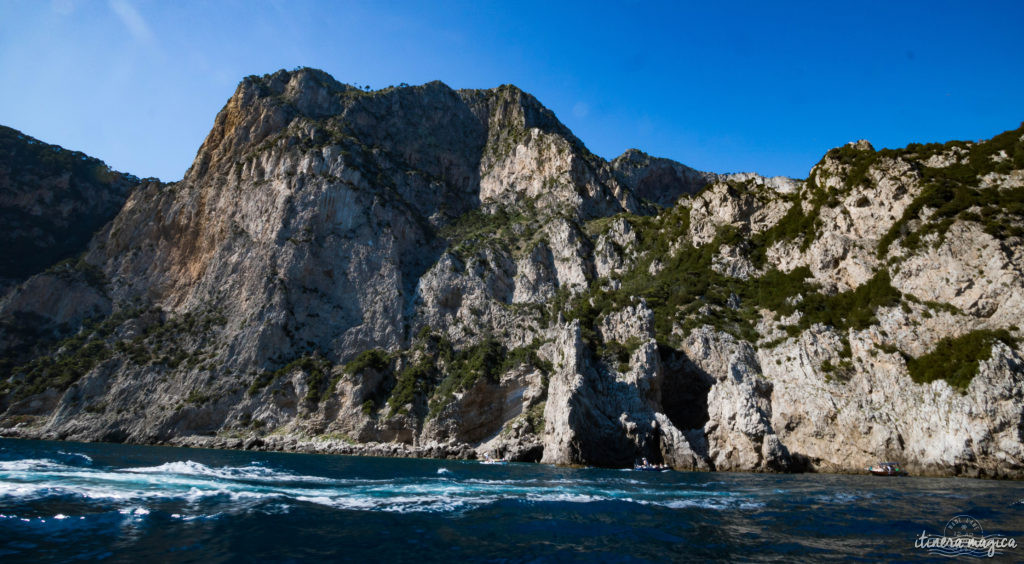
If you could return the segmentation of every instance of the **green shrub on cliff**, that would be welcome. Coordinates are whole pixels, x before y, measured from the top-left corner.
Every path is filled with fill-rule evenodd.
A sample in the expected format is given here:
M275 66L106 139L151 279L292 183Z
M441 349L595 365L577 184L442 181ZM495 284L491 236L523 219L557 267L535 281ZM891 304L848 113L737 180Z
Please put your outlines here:
M987 360L991 357L992 347L998 341L1012 347L1016 342L1009 332L1002 330L977 330L955 338L942 339L936 345L933 351L916 358L908 358L906 362L911 378L918 383L927 383L937 380L944 380L957 389L964 393L978 371L979 363Z
M482 379L492 384L497 384L503 374L517 367L526 366L539 369L545 379L553 369L551 363L540 358L537 352L542 343L538 338L528 345L509 350L493 337L488 337L479 343L459 351L451 351L447 355L443 379L432 393L429 402L429 417L435 416L454 399L455 394L469 389Z
M368 369L380 371L387 369L390 365L390 356L384 351L380 349L371 349L362 352L351 361L345 364L344 368L346 372L353 375L357 375Z
M432 388L436 379L437 371L433 363L427 356L419 361L409 365L397 374L396 383L387 402L389 409L389 415L402 415L409 414L408 406L412 405L415 410L417 404Z
M430 414L433 415L450 402L456 392L468 390L481 378L489 382L496 383L504 369L507 353L507 349L491 336L477 344L460 351L455 352L447 367L445 376L432 395L430 402Z
M841 329L851 328L861 330L877 322L874 314L878 308L899 305L902 294L891 285L890 275L882 268L869 281L848 292L838 293L830 296L815 292L806 295L798 308L805 314L801 320L801 327L807 327L815 323L821 323Z

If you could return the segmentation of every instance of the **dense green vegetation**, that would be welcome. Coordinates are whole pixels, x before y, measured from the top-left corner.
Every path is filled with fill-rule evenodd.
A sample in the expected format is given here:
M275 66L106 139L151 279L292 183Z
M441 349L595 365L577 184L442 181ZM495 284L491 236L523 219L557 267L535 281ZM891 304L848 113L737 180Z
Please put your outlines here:
M497 383L502 373L507 355L507 349L492 337L484 340L476 345L455 353L447 367L446 375L434 392L430 402L431 412L434 413L449 402L452 398L455 392L467 390L473 386L481 378L490 383Z
M87 262L84 257L86 255L83 253L75 257L70 257L52 266L46 270L46 273L64 277L70 277L78 274L93 288L105 291L107 280L105 273L98 267Z
M926 383L941 379L960 391L965 391L978 371L979 363L990 358L992 347L997 340L1012 347L1017 343L1007 331L976 330L956 338L947 338L938 342L933 351L917 358L907 358L907 367L911 377L915 382Z
M629 362L634 352L642 345L642 341L636 337L631 337L625 343L611 340L604 341L599 347L597 351L598 356L603 358L607 361L616 363L617 371L624 372L628 371L630 367Z
M501 372L507 372L507 371L520 366L529 366L539 369L545 376L550 374L553 370L551 363L539 357L537 352L543 342L538 339L534 339L530 344L510 350L504 360Z
M307 392L304 399L311 404L319 404L321 400L330 395L331 391L327 385L331 367L331 363L318 355L310 355L299 359L299 363L296 367L301 369L308 374L307 383Z
M542 342L536 341L527 346L509 350L494 338L488 337L476 344L456 351L447 340L425 329L417 337L415 346L406 352L391 354L379 349L365 350L344 366L344 372L327 382L332 367L328 361L317 355L306 355L296 359L273 371L266 371L258 375L250 386L248 393L253 395L283 376L300 369L308 375L308 389L305 400L315 406L328 396L344 373L357 378L369 369L390 373L394 357L408 359L392 379L386 377L375 390L370 391L361 408L366 415L373 415L383 404L388 406L388 416L403 415L425 416L427 407L433 415L454 398L455 393L469 389L480 379L496 384L502 374L517 366L526 365L536 367L546 374L551 371L551 364L538 358L537 351Z
M871 166L876 163L880 156L894 156L894 154L885 150L877 152L867 149L862 149L850 144L830 149L823 158L832 160L847 166L843 183L848 190L860 186L870 184L870 179L867 174Z
M38 355L28 363L12 367L7 362L0 366L6 372L0 376L10 376L0 386L0 396L9 394L15 399L27 397L44 391L48 388L64 391L102 362L117 357L127 364L173 369L183 366L190 368L201 365L207 359L203 354L203 348L188 345L191 340L203 341L211 331L227 322L226 318L217 311L193 312L170 318L156 309L123 309L103 319L87 322L73 335L50 346L45 354ZM128 320L141 320L142 329L133 338L117 338L117 329Z
M417 337L413 348L401 355L408 359L405 364L396 374L392 385L383 386L363 403L363 411L368 415L373 413L386 401L388 416L409 415L433 417L460 392L470 389L481 379L492 384L497 384L501 376L513 368L524 365L537 368L546 376L552 369L551 364L538 357L537 352L542 343L537 339L529 345L509 350L494 337L488 336L475 344L456 350L447 339L424 328ZM382 350L375 353L365 352L352 362L362 366L375 365L384 369L390 369L390 356L383 356ZM387 365L383 364L386 357Z
M69 172L73 175L89 180L108 184L123 177L134 178L111 170L105 163L78 151L68 150L58 146L41 142L6 126L0 126L0 150L11 156L21 169L33 172L45 178L56 173Z
M884 257L892 243L902 235L904 247L912 251L920 248L923 238L932 233L938 234L941 239L956 219L970 220L983 225L987 233L1000 240L1024 235L1024 188L1011 188L1002 190L974 188L951 178L937 176L930 179L925 188L908 206L901 217L880 240L878 250L879 258ZM915 231L909 231L907 227L910 221L919 217L923 208L933 208L934 212L929 221Z
M899 305L902 294L892 286L889 274L885 269L881 269L867 282L848 292L829 295L813 292L806 295L798 307L804 314L800 322L800 327L805 328L815 323L821 323L841 329L849 328L862 330L877 322L874 314L878 307L889 307Z
M74 337L63 342L69 347L55 356L41 356L15 370L19 377L16 382L4 382L0 394L13 393L15 400L44 392L49 388L64 391L99 364L111 357L111 351L104 341L98 339L79 344L80 337Z
M166 317L159 311L151 310L148 316L156 318L148 323L144 330L133 338L115 342L115 350L125 355L131 363L138 365L159 365L173 370L181 366L191 368L202 365L209 359L204 353L205 347L197 348L190 346L188 337L202 341L216 329L223 326L227 321L226 317L217 311L191 312L175 317Z
M365 373L370 370L380 373L383 377L372 389L364 390L363 402L360 408L364 414L370 416L374 415L380 407L384 405L395 384L392 366L393 360L401 353L391 354L381 349L371 349L362 352L351 361L345 364L342 371L337 372L328 387L328 392L333 392L338 382L343 378L360 378L365 377ZM420 337L421 340L426 337Z
M246 392L251 396L254 395L273 382L277 376L275 374L276 371L265 371L258 374Z
M823 202L819 194L815 194L810 200L812 208L809 212L805 212L799 196L791 199L791 205L787 212L777 223L767 230L761 233L751 235L749 256L756 266L763 266L767 249L777 242L801 239L801 250L806 250L815 239L815 235L821 224L819 213Z
M20 280L43 271L48 266L84 251L93 233L116 214L127 195L129 187L138 183L139 178L113 171L101 161L81 153L41 142L8 127L0 126L0 169L5 170L3 179L4 201L0 205L0 225L5 226L0 236L0 276ZM42 205L56 212L39 214L30 210L33 205Z

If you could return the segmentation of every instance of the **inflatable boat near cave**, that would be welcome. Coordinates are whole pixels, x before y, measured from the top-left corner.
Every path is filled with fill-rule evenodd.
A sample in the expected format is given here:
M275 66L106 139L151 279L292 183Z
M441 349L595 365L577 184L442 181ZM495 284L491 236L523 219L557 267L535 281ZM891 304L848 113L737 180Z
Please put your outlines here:
M634 463L633 471L650 471L657 472L668 471L669 467L664 464L653 464L649 462L647 458L642 458L641 460Z
M492 458L490 454L485 453L484 460L480 461L481 464L490 465L505 465L509 463L508 459L502 458L496 459Z
M878 476L903 476L907 475L906 471L902 469L898 463L894 462L881 462L866 469L872 474Z

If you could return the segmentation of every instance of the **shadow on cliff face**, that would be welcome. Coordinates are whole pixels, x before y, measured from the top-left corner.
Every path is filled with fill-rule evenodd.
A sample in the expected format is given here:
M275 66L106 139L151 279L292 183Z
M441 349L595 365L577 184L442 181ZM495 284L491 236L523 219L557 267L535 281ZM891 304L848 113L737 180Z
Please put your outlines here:
M661 402L664 412L672 423L681 430L703 429L709 419L708 404L708 396L714 379L711 375L695 366L682 352L666 347L660 347L664 373L661 391Z

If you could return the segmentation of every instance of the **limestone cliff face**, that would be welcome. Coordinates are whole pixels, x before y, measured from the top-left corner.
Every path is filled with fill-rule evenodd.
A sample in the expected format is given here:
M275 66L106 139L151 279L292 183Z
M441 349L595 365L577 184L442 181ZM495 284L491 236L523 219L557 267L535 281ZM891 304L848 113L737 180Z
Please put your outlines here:
M505 456L520 460L622 467L643 456L681 469L855 471L880 458L899 458L918 473L1024 476L1024 364L1018 343L1024 296L1020 254L1024 143L1019 129L978 144L919 145L878 152L863 142L830 151L804 181L747 174L712 174L631 150L610 163L592 154L539 101L512 86L459 92L438 83L368 92L339 83L321 71L304 69L245 79L223 109L181 183L143 182L91 241L82 261L30 277L0 301L0 318L25 353L4 363L0 426L7 435L414 456Z

